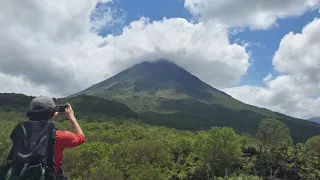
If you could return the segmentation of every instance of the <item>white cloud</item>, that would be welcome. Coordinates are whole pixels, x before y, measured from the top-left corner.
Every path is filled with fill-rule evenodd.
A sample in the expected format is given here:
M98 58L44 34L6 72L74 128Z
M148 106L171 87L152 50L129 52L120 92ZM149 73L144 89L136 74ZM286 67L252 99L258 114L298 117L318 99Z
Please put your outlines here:
M105 2L104 4L100 5L93 10L91 14L92 19L91 20L92 30L96 33L98 34L99 33L101 29L110 28L116 25L123 25L124 23L125 14L122 10L114 9L113 9Z
M270 72L263 80L264 84L265 83L271 82L270 81L273 77L273 76Z
M314 10L320 7L320 0L253 0L185 0L184 6L195 16L200 18L200 20L206 21L210 20L217 21L227 24L231 26L248 26L254 29L265 29L269 28L274 25L276 25L277 19L284 18L292 16L298 16L304 13L309 10Z
M277 51L274 56L273 61L274 68L281 73L286 74L287 75L280 75L271 81L270 76L265 77L267 87L265 88L259 87L245 86L228 89L226 89L226 92L238 99L248 103L265 107L290 115L301 118L307 118L320 115L320 51L319 53L320 45L320 19L316 18L306 26L303 29L301 33L295 34L291 32L284 36Z
M35 92L38 86L46 85L51 93L65 94L70 92L74 89L81 88L77 74L81 72L81 68L75 70L76 64L83 66L84 62L77 59L87 53L83 52L86 47L94 45L93 42L98 40L93 33L90 32L91 26L89 22L89 16L97 1L40 1L32 0L28 1L6 0L0 2L0 24L2 28L0 30L0 72L7 75L6 77L21 77L27 82L34 85Z
M246 72L249 66L249 56L244 47L236 44L229 44L227 30L222 26L215 24L202 24L204 23L192 24L183 18L165 19L163 21L149 22L148 19L143 18L138 21L132 22L129 26L124 28L123 34L119 36L108 36L103 42L101 47L106 50L112 49L116 55L110 61L113 72L117 72L138 62L149 60L154 60L163 58L173 60L179 65L185 68L207 82L217 87L229 87L235 85Z
M234 44L230 44L226 28L218 24L203 23L193 24L184 19L179 18L165 19L161 21L149 22L147 18L142 18L125 27L122 34L118 36L110 35L103 38L90 29L96 29L119 20L113 16L120 10L108 9L96 22L90 23L91 13L98 1L85 1L81 0L75 1L41 1L31 0L22 2L15 0L0 1L0 40L0 69L3 81L0 81L0 92L16 91L18 87L28 86L26 93L48 93L61 96L70 94L81 90L141 61L162 58L170 59L216 87L230 87L236 84L246 72L249 66L249 56L244 46Z
M305 27L303 29L301 33L295 34L291 32L284 36L281 41L280 46L278 50L275 54L273 62L274 67L280 72L285 73L290 73L294 74L299 73L305 74L309 76L309 78L315 78L314 80L320 82L320 79L317 79L320 74L318 72L320 64L320 50L319 52L320 46L320 19L316 18L316 19Z
M34 86L34 84L32 84L26 81L21 77L13 76L9 76L5 74L1 73L0 72L1 91L4 92L12 92L25 94L32 95L36 96L40 94L43 95L55 95L50 93L49 94L47 87L38 85L36 89Z

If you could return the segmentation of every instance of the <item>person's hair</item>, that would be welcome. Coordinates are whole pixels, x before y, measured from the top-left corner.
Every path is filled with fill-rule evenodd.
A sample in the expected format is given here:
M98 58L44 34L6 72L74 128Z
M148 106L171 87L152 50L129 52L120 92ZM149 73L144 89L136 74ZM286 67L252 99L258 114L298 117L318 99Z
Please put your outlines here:
M26 115L29 120L34 121L40 121L44 120L45 121L50 119L55 115L53 114L57 111L54 109L50 110L47 110L39 112L35 112L27 111Z

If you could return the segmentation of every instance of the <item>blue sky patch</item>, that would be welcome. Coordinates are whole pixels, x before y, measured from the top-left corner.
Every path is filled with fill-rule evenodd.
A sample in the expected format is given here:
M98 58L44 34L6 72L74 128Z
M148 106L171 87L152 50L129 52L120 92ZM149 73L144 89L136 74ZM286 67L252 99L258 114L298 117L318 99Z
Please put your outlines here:
M263 86L262 79L268 75L269 72L276 76L278 73L273 70L272 61L274 54L278 48L280 42L283 37L291 31L295 33L301 33L302 28L312 21L315 17L319 17L320 15L318 11L312 11L314 12L309 12L299 17L293 17L285 19L278 20L278 26L273 27L267 30L261 30L253 31L247 30L236 35L231 37L229 41L234 42L238 39L244 40L250 42L258 43L262 46L255 45L248 48L252 52L253 64L248 71L247 75L242 78L241 85L258 85Z

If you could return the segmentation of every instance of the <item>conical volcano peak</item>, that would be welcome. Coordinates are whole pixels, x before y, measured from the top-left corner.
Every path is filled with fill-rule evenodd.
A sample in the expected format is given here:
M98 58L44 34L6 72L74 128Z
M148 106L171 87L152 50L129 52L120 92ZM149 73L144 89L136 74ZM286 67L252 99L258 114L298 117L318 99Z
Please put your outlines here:
M160 78L163 77L161 78L167 77L165 78L170 79L170 75L173 76L184 71L186 71L180 67L173 62L168 60L162 59L161 60L153 61L145 61L141 63L137 64L130 68L126 70L119 74L127 73L134 76L139 75L143 75L147 77L151 75L152 76Z
M133 67L138 66L164 66L162 67L167 66L174 66L178 68L180 68L177 64L170 60L164 59L157 59L159 60L151 61L144 61L133 66Z
M133 92L141 92L156 93L159 91L166 91L170 90L193 98L199 98L204 99L208 98L211 99L213 93L217 93L222 94L228 96L228 95L214 88L203 82L198 78L176 64L169 60L162 59L155 61L145 61L141 63L137 64L132 67L121 72L110 78L92 86L89 88L77 94L94 94L99 93L102 97L111 92L118 92L125 91L129 90Z
M174 63L173 61L162 59L159 60L155 61L145 61L141 63L135 65L119 74L127 73L134 76L140 75L148 77L148 76L152 76L155 78L169 79L173 78L180 73L186 73L191 74L179 66Z

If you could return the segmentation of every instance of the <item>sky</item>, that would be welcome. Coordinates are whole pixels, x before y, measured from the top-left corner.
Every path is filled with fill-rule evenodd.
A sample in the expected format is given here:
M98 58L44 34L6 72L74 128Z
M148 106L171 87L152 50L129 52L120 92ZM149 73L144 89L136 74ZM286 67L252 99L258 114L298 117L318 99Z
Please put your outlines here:
M254 0L120 0L78 0L68 1L30 0L26 1L10 0L0 0L0 76L0 92L12 92L30 95L47 95L57 97L63 97L80 91L138 63L160 59L168 59L192 73L208 84L229 94L235 98L246 103L265 108L299 118L308 118L320 115L320 12L320 0Z

